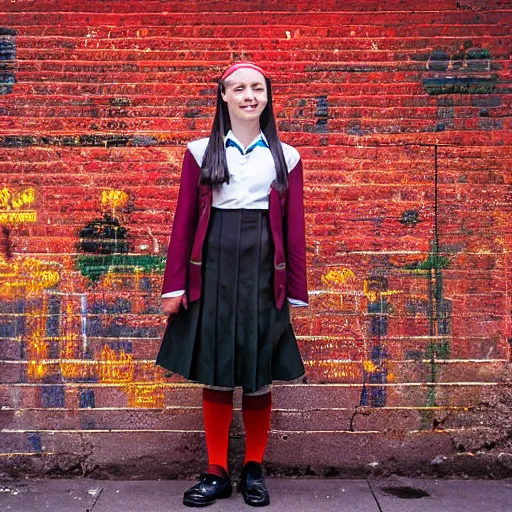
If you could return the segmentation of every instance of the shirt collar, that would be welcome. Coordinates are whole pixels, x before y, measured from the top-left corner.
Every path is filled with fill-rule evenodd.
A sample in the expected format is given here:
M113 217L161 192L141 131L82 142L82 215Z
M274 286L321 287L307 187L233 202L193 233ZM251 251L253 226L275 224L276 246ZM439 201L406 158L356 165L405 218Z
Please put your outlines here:
M247 154L249 150L253 149L257 146L264 146L269 148L268 142L265 136L261 130L259 134L253 140L245 149L242 143L238 140L234 134L231 129L230 129L224 137L224 141L226 148L229 140L233 142L229 145L235 145L239 150L243 154Z

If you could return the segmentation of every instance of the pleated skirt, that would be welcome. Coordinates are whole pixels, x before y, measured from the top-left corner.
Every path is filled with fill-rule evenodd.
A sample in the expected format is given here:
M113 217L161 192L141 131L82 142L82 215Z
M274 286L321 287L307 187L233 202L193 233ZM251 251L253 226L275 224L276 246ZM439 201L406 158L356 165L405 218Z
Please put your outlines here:
M179 311L169 317L155 364L181 375L191 381L207 385L231 387L241 386L246 393L254 392L275 380L284 381L294 380L304 375L305 370L291 323L287 302L280 311L276 306L273 289L273 259L274 251L267 210L235 209L212 209L203 252L201 299L188 304L187 310L181 305Z

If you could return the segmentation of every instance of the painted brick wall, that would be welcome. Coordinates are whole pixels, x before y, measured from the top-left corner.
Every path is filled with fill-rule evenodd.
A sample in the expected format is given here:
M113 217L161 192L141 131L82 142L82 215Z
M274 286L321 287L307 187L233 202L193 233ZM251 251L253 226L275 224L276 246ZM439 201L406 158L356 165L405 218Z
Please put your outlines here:
M512 2L495 0L354 1L140 1L10 0L0 4L0 469L5 473L158 476L177 476L201 470L205 461L199 390L153 365L165 322L159 298L164 260L177 197L180 167L186 141L205 136L211 124L216 77L233 60L248 58L262 65L274 79L275 106L282 139L299 148L305 167L310 307L292 311L307 369L307 381L297 385L275 385L272 431L267 458L268 470L322 474L361 474L367 471L485 471L493 475L512 474L511 314L512 180L511 169L511 40ZM233 428L232 463L239 464L243 449L243 428L238 394Z

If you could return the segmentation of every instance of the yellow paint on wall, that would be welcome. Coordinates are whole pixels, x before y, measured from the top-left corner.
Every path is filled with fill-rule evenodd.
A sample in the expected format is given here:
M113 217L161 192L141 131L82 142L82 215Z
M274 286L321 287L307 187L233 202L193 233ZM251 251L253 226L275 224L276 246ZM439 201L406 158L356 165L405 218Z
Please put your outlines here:
M403 290L386 290L382 291L376 290L369 290L368 284L368 280L366 278L363 283L363 295L367 298L369 302L375 302L385 296L389 296L403 293Z
M22 190L18 192L11 193L11 192L7 187L3 187L0 191L0 209L6 210L17 209L26 204L32 204L35 200L35 190L31 187Z
M32 204L35 200L36 196L34 188L30 187L18 192L12 195L11 202L13 208L18 209L22 206L26 204Z
M101 352L101 359L102 363L99 367L99 373L98 377L100 382L125 382L133 381L134 371L133 357L122 350L118 353L105 344Z
M314 360L304 361L304 365L314 367L317 373L322 372L324 376L330 378L361 379L362 376L361 371L361 366L356 363L358 362L340 362L335 360L327 359L325 360Z
M354 273L351 269L347 268L329 270L326 274L322 275L321 280L324 285L330 288L335 288L346 283L347 281L355 278L356 277Z
M32 204L35 200L36 196L34 188L30 187L17 192L11 192L7 187L3 187L0 191L0 224L7 225L5 224L33 223L37 222L37 213L33 210L20 210L25 205Z
M128 201L129 197L127 193L123 191L119 190L111 189L103 190L101 194L101 199L103 207L110 207L114 210L124 207Z
M165 399L163 387L156 385L142 385L134 384L127 387L128 404L130 407L153 408L163 408L165 405Z
M0 296L12 297L15 296L35 294L39 295L44 289L48 289L57 285L60 280L60 274L55 268L55 263L41 261L35 258L25 257L12 261L7 261L4 257L0 255Z
M393 382L397 381L397 379L396 374L392 373L388 373L386 377L387 382Z
M37 222L37 215L36 211L30 210L25 211L14 211L0 212L0 224L8 224L29 223L33 223Z
M377 368L374 363L370 360L365 360L363 363L364 370L369 373L374 372L378 369Z

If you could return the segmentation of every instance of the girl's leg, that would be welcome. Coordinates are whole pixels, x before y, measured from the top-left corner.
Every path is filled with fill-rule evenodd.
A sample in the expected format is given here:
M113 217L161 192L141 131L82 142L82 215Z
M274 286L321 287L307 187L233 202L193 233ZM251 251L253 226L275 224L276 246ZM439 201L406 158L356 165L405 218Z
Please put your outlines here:
M265 387L252 394L243 393L242 406L243 417L246 433L246 450L244 464L242 469L239 488L246 504L253 506L265 506L270 503L269 494L265 482L262 462L268 439L270 426L271 404L272 400L270 386Z
M186 490L183 497L183 504L192 507L202 507L212 504L218 499L229 498L232 493L232 486L227 467L229 436L229 431L232 418L232 408L233 388L203 387L203 414L209 463L207 472L201 474L199 483Z
M228 458L229 436L230 427L232 419L233 403L233 389L220 387L208 386L203 389L203 398L202 402L205 433L208 456L208 473L224 477L228 476Z
M242 399L242 411L244 424L246 432L246 448L244 464L251 461L261 464L267 444L269 435L272 399L270 386L266 386L253 393L244 393Z

